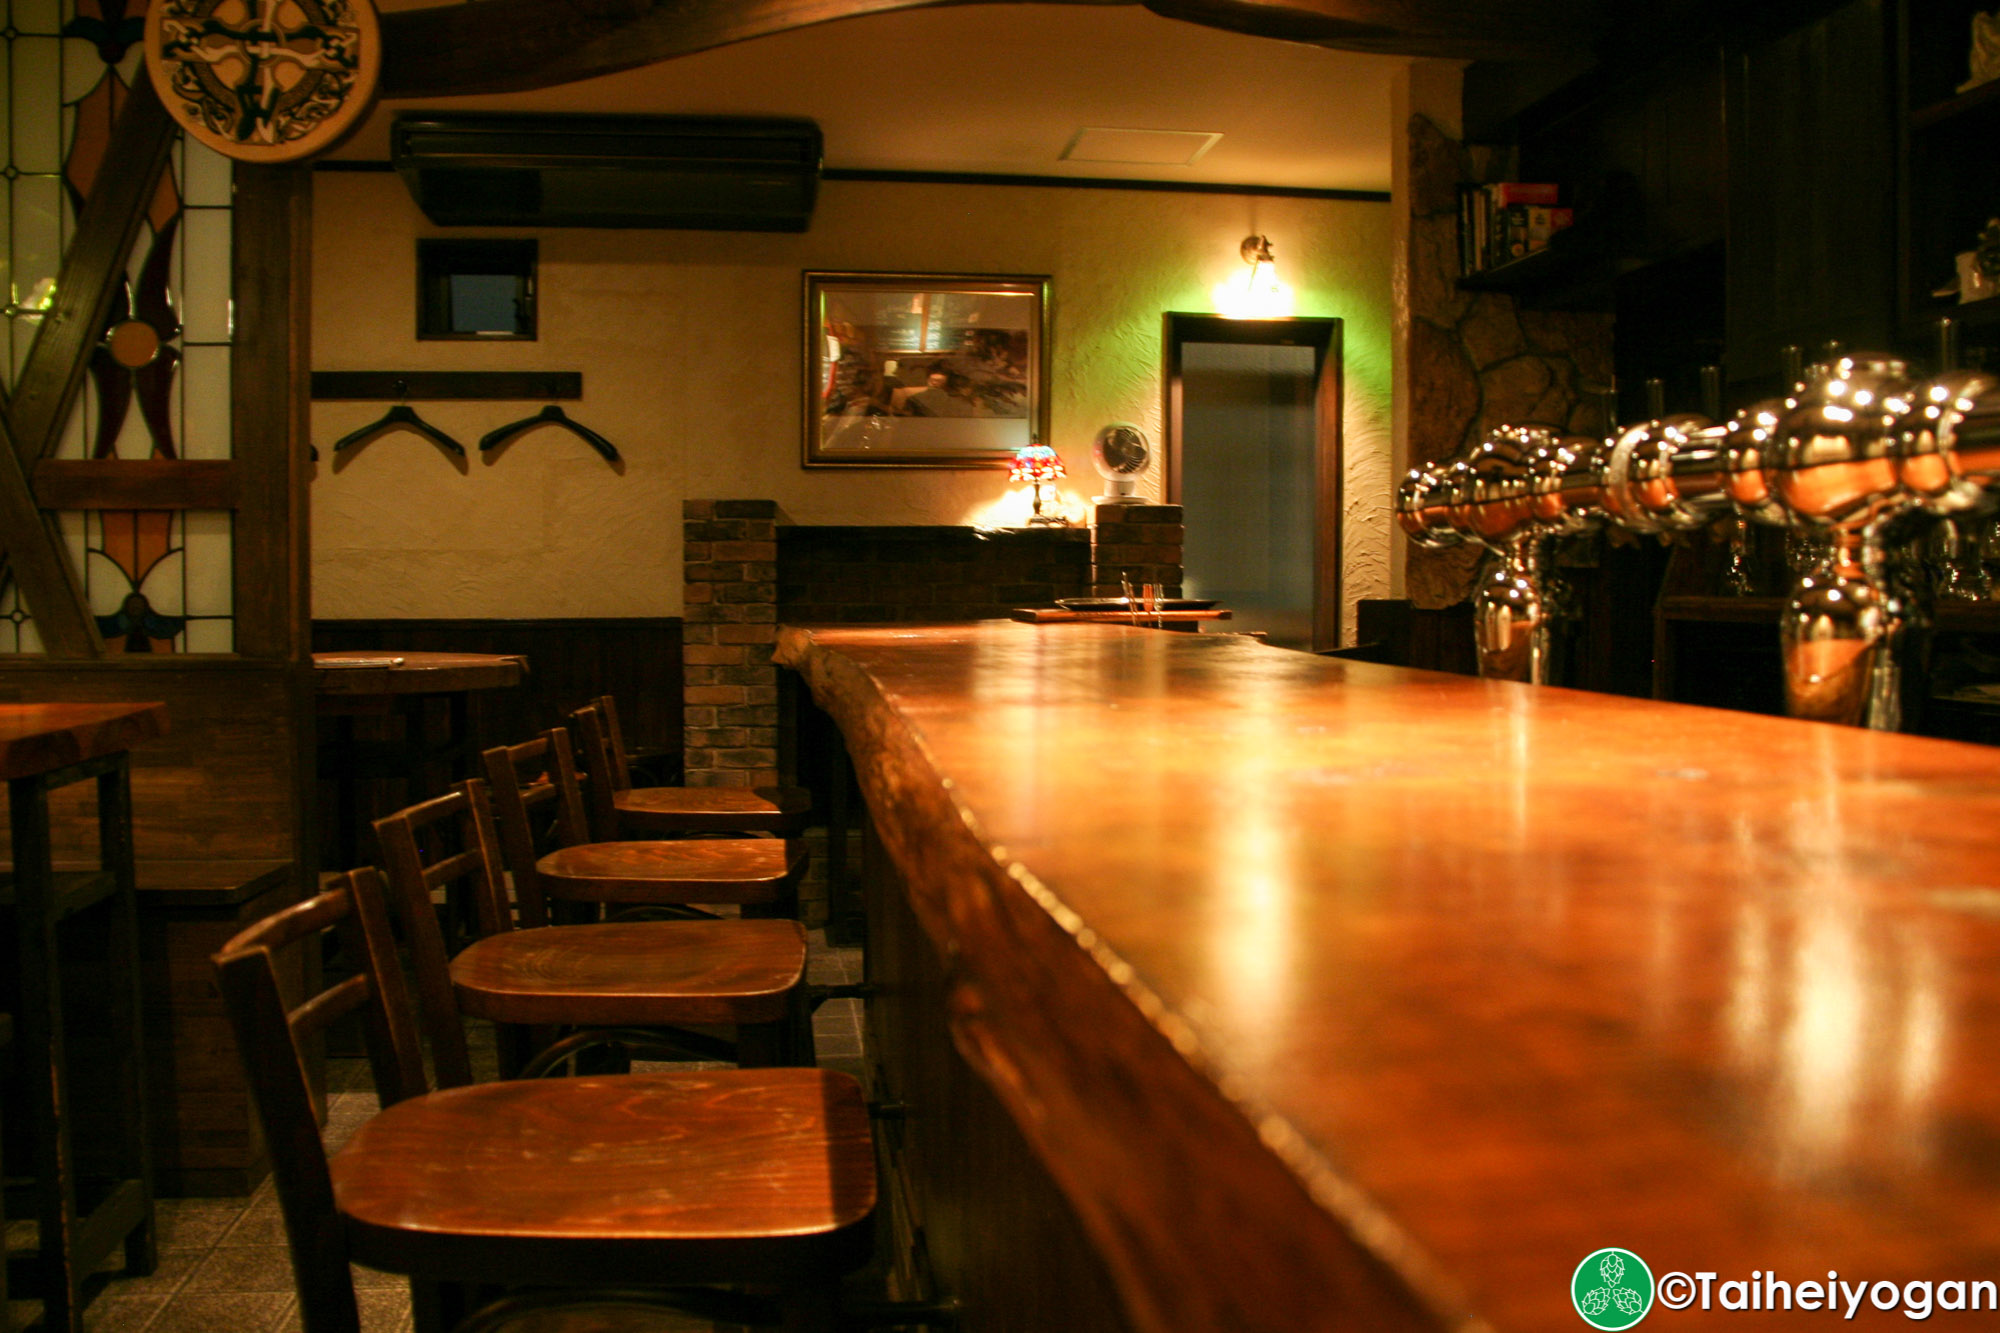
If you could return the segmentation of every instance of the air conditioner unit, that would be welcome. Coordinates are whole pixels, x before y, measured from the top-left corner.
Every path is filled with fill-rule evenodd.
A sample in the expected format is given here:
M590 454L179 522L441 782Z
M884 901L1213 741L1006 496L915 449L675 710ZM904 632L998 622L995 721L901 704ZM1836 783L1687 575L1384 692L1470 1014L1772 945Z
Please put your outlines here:
M392 128L392 159L425 216L438 225L571 226L804 232L810 223L821 163L822 135L811 120L770 118L475 113L399 114Z

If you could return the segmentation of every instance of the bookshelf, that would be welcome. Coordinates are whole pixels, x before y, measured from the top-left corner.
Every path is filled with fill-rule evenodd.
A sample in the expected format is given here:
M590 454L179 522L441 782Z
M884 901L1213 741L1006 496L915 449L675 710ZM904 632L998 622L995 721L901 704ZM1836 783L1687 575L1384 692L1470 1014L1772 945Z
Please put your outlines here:
M1928 363L1935 353L1935 323L1946 315L1959 322L1964 360L1969 364L2000 369L2000 296L1966 304L1932 293L1956 280L1956 254L1976 247L1978 234L1988 220L2000 216L2000 79L1959 91L1969 74L1972 16L1987 6L1974 0L1901 0L1898 17L1901 66L1898 91L1902 173L1898 212L1898 333L1906 349Z

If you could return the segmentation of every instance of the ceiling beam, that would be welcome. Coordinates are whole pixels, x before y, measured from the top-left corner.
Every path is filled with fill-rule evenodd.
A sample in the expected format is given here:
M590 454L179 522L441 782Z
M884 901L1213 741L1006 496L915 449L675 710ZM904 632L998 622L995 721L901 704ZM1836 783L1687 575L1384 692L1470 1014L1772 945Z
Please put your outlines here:
M995 0L476 0L383 14L385 56L381 96L402 99L525 91L604 75L759 37L856 16ZM1227 30L1365 52L1461 59L1546 57L1586 49L1598 31L1604 0L1241 0L1147 0L1146 7L1163 16ZM1058 0L1063 3L1122 4L1130 0Z
M1161 16L1250 35L1290 40L1363 53L1460 60L1541 60L1587 55L1604 30L1606 7L1602 0L1145 0L1145 8Z
M966 0L479 0L383 13L384 67L379 94L387 99L524 91L600 76L759 37L855 16L962 3ZM1068 3L1126 3L1122 0L1063 0Z

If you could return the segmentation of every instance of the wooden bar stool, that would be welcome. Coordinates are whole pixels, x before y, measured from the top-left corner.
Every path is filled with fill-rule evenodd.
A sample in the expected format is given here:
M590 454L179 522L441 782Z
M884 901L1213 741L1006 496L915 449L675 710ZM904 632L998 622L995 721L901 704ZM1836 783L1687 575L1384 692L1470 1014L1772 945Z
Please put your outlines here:
M516 928L485 783L475 777L451 793L375 821L394 904L411 955L422 1015L443 1080L469 1083L471 1067L464 1060L460 1014L500 1024L503 1068L510 1074L534 1074L591 1045L668 1050L680 1058L731 1059L745 1067L811 1062L811 1040L804 986L808 944L803 926L792 920L691 920L619 922ZM448 960L431 895L455 883L469 890L480 937ZM528 1050L528 1028L571 1028L577 1031L538 1056ZM454 831L462 851L426 858L419 837L441 844ZM734 1045L685 1028L733 1026Z
M16 944L18 1070L26 1087L36 1180L39 1255L34 1266L44 1329L75 1333L83 1327L84 1281L103 1260L122 1246L126 1274L150 1274L156 1263L150 1141L147 1123L128 749L165 732L165 707L156 703L0 705L0 774L8 783L14 873L0 882L0 906L9 907ZM56 871L50 815L52 791L81 782L95 782L100 867L93 871ZM102 1099L76 1098L66 1011L87 1002L104 1049L91 1072L110 1084ZM115 1126L92 1133L79 1154L78 1115L115 1117ZM89 986L66 985L86 966L91 973ZM99 919L90 931L81 930L86 913Z
M483 760L503 852L512 876L523 925L546 924L550 902L609 907L615 914L670 907L687 916L693 904L737 904L743 917L797 917L797 886L808 861L802 844L793 839L737 838L592 842L569 732L560 726L527 743L486 750Z
M465 1286L657 1288L698 1283L780 1283L776 1310L714 1291L654 1292L645 1299L743 1323L782 1318L789 1329L831 1330L836 1281L867 1259L876 1193L874 1153L861 1089L850 1077L816 1069L727 1070L467 1085L462 1029L438 1053L440 1091L427 1091L415 1028L375 870L341 876L332 889L249 927L213 959L273 1161L306 1333L357 1333L349 1261L411 1276L417 1333L440 1333L460 1317ZM300 1046L337 1017L360 1010L383 1111L328 1159L300 1062ZM316 941L329 928L339 932L356 974L288 1010L279 989L273 952ZM605 1320L567 1326L605 1331L646 1328L637 1300L574 1292L513 1297L461 1329L497 1333L539 1303L580 1302Z
M807 789L792 787L633 787L613 698L606 694L572 715L587 777L593 838L602 842L622 838L672 838L698 834L767 833L794 837L803 832L811 816L811 794Z

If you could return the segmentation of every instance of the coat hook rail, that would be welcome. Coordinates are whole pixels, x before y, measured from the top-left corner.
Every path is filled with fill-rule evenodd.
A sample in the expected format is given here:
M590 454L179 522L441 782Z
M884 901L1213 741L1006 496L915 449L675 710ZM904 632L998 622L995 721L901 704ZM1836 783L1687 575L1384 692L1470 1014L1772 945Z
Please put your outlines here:
M579 371L314 371L310 382L314 400L579 400L583 395L583 376Z

